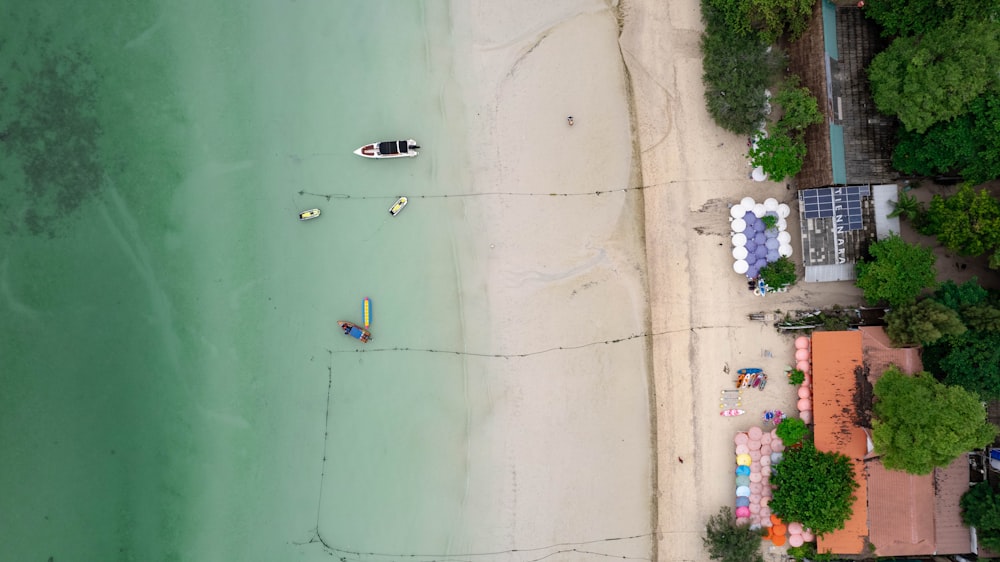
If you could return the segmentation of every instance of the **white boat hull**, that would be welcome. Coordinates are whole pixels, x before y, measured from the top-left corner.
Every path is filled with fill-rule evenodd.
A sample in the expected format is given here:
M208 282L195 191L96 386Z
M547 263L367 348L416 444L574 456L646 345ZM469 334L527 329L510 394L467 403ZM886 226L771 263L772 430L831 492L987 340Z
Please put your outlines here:
M413 138L407 140L374 142L363 146L353 151L356 155L368 158L378 159L414 157L418 155L419 146Z

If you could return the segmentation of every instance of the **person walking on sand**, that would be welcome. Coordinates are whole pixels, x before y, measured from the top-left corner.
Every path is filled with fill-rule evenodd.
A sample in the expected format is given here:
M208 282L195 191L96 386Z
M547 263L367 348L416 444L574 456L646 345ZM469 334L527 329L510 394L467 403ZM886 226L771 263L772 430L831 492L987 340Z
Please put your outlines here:
M571 116L569 116L568 115L567 120L569 126L573 126L574 124L574 118Z

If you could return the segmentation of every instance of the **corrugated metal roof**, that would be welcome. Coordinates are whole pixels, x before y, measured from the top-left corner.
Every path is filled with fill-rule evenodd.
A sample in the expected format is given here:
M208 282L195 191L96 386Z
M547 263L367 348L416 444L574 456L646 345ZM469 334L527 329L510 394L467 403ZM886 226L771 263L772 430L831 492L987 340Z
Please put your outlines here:
M918 348L894 348L883 327L879 326L872 327L861 327L860 330L863 335L863 354L864 360L870 371L870 379L873 384L892 365L899 367L905 374L914 374L923 370Z
M934 481L936 493L934 511L936 554L942 555L955 554L966 554L972 552L971 530L962 523L959 504L960 498L969 488L969 465L967 455L962 455L947 467L936 469L934 473Z
M935 507L933 474L915 475L900 471L887 470L878 459L867 462L869 527L870 540L877 556L888 556L934 554L935 550L935 527L933 514Z
M885 184L872 186L872 197L875 209L875 214L874 212L876 236L878 240L883 240L891 235L900 233L900 222L899 217L888 217L895 209L894 205L889 201L898 202L900 197L897 184Z
M855 479L861 486L855 491L856 497L852 516L845 523L844 528L818 537L818 547L820 552L830 551L837 554L860 554L864 549L868 532L867 489L862 460L867 452L867 436L863 429L855 424L854 397L856 392L855 369L862 366L862 333L858 331L840 332L817 332L812 335L813 391L813 409L815 442L818 450L845 454L851 461L855 470Z

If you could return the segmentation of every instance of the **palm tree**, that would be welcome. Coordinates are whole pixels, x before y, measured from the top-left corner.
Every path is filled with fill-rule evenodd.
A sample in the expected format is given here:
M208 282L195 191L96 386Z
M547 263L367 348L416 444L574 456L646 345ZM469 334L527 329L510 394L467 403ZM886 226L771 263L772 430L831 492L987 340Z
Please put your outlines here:
M912 222L916 220L923 211L923 205L917 200L915 196L905 193L901 193L898 201L892 202L894 209L891 213L887 215L889 218L902 217Z

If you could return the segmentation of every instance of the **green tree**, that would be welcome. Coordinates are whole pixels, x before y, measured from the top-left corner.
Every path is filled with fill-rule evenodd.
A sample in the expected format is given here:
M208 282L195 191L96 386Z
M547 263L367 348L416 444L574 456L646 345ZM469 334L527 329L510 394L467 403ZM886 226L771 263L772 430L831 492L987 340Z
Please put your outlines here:
M789 417L782 420L778 425L776 429L777 436L786 446L790 446L799 442L809 433L809 428L802 419Z
M750 135L756 132L766 118L765 108L768 101L764 92L783 66L784 58L776 49L769 50L767 43L753 35L741 35L732 33L725 23L724 15L710 5L708 0L703 0L702 11L706 26L701 42L703 73L706 105L709 113L717 124L727 130L740 135Z
M962 519L966 526L975 527L979 543L992 551L1000 551L1000 495L992 487L989 482L981 482L971 487L961 498L960 504Z
M749 524L737 524L735 517L729 507L722 507L718 513L710 517L706 527L706 534L703 538L704 547L708 550L710 558L724 562L764 562L760 548L762 538L760 532L749 528Z
M967 327L972 330L983 332L1000 332L1000 309L985 303L971 305L963 309L962 316Z
M945 336L952 335L960 335L966 331L966 327L959 316L958 312L932 299L924 299L915 303L901 306L892 310L886 314L887 327L886 332L895 345L909 345L930 344Z
M922 358L925 368L938 375L945 384L959 386L986 399L1000 399L1000 332L970 330L958 336L943 338L934 344L925 348Z
M1000 151L996 150L1000 143L1000 92L986 92L972 101L967 112L949 121L934 124L923 134L902 130L893 151L893 167L901 172L925 176L957 174L976 185L1000 177Z
M749 155L752 165L761 167L770 176L773 181L781 181L785 178L796 175L802 168L806 151L806 145L803 139L793 137L782 131L773 131L769 137L758 140L755 148L751 148Z
M928 373L922 372L912 376L906 375L894 366L884 373L874 386L875 397L872 439L885 468L905 471L914 474L928 474L936 467L945 467L959 456L971 450L989 444L997 434L997 428L987 422L985 408L977 395L961 387L941 384Z
M868 71L873 100L881 112L898 117L907 130L923 133L933 124L951 119L966 112L971 101L997 85L996 69L1000 64L1000 22L988 20L965 20L954 18L921 36L897 38L887 49L876 55L869 66Z
M808 88L799 86L799 78L794 75L787 79L774 98L774 102L783 109L783 114L774 126L775 131L779 131L794 135L801 134L809 125L822 123L824 118L818 107L817 101Z
M800 447L786 449L782 461L772 468L771 482L776 488L769 503L770 510L785 521L798 521L818 535L843 528L845 521L852 515L852 506L855 499L854 492L858 485L854 478L853 467L848 457L838 453L818 451L811 440L803 440Z
M921 222L920 233L936 236L939 242L950 250L964 256L977 256L993 252L1000 247L1000 202L984 190L976 191L968 184L964 184L950 197L934 196Z
M935 300L956 311L961 313L966 307L980 304L986 302L988 295L987 291L978 283L978 278L974 277L960 285L951 280L948 280L940 284L932 296Z
M793 261L786 257L781 257L774 262L768 264L759 271L760 276L767 286L774 289L778 289L792 285L796 282L797 278L795 271L795 265Z
M872 306L882 301L888 302L893 308L914 302L923 290L935 284L936 271L934 265L936 258L931 250L917 245L905 243L899 235L893 234L887 238L871 245L869 251L871 258L858 263L856 285L863 290L865 300Z
M865 4L864 15L880 25L884 37L917 35L933 31L937 27L952 18L971 19L989 19L990 15L997 16L997 4L995 0L908 0L904 2L896 0L868 0Z
M728 26L734 33L744 35L757 35L767 43L773 43L786 32L792 40L797 39L806 28L812 11L813 4L812 0L706 0L710 5L721 13Z
M893 206L893 211L886 216L890 218L900 217L901 216L910 221L915 221L920 215L922 211L922 206L915 196L905 193L900 193L898 197L898 201L892 202Z

